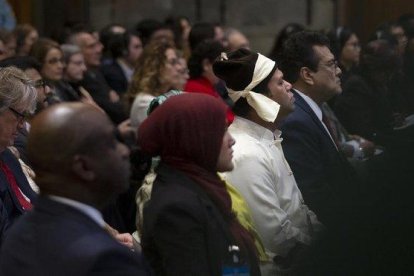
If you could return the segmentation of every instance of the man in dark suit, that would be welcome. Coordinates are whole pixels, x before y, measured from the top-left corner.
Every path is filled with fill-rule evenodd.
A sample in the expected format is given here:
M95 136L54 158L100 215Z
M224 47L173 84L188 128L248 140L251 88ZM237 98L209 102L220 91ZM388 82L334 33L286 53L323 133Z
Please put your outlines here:
M2 248L0 262L0 275L148 275L149 271L141 257L116 241L104 228L105 224L100 211L111 199L128 188L129 167L127 147L116 139L114 127L106 115L92 106L80 103L66 103L55 105L41 112L33 119L28 141L28 155L37 174L37 183L40 189L40 194L33 210L18 221L9 232Z
M118 93L121 98L127 92L128 86L131 81L136 63L143 50L141 40L138 35L127 31L127 32L120 34L112 34L109 40L108 47L111 54L111 58L103 59L100 69L110 87Z
M354 174L350 166L337 147L335 143L336 138L333 131L329 130L329 124L324 123L324 116L320 106L325 102L342 91L339 77L341 72L332 53L329 49L329 41L324 35L314 32L301 32L292 36L286 43L280 64L281 68L285 74L286 81L292 82L296 108L284 121L281 126L283 140L283 145L287 159L292 169L305 201L316 214L322 223L329 227L335 225L343 219L343 212L348 209L346 201L349 197L355 183Z

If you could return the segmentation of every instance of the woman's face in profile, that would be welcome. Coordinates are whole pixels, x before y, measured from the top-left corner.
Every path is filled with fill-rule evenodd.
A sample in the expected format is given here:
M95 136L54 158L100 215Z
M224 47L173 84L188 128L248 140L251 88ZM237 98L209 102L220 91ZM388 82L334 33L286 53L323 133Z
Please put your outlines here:
M61 50L56 48L51 48L48 52L45 58L45 60L42 67L42 72L41 72L44 77L51 80L58 80L62 79L63 75L64 64L63 57Z
M359 63L360 53L361 49L358 38L355 34L352 34L345 44L342 50L341 55L341 60L344 62L355 65Z
M182 74L183 66L178 57L175 50L171 48L170 48L165 51L166 59L164 67L162 71L162 78L163 82L171 88L175 89L179 89L182 84Z
M230 171L233 170L234 166L232 161L233 157L233 150L232 148L235 143L234 139L228 131L227 129L224 135L217 164L217 171L220 172Z

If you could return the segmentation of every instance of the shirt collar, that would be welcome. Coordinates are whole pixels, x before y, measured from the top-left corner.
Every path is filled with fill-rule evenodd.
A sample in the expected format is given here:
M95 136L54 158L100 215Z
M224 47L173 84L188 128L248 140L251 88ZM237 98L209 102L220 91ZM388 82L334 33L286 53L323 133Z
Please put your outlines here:
M322 120L322 111L320 108L312 98L311 100L311 98L300 91L296 89L294 89L305 101L310 107L312 110L316 115L321 122Z
M106 223L103 219L102 214L95 208L89 205L70 199L53 195L49 195L48 197L53 200L63 204L66 205L70 206L78 210L83 213L89 217L99 225L99 226L104 227Z
M117 59L117 61L123 72L129 84L129 81L130 83L134 72L133 68L132 68L125 63L122 59Z
M273 132L266 128L254 122L244 118L237 116L235 116L235 120L233 122L230 127L238 128L243 130L243 132L259 140L265 140L272 141L280 139L281 134L281 130L275 130L275 132Z

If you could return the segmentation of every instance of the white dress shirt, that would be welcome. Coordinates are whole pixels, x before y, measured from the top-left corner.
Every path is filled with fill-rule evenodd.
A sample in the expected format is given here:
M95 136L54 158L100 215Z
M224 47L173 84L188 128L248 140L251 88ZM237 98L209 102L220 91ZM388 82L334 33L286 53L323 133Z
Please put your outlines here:
M310 244L313 231L320 231L322 226L317 220L316 216L304 203L291 169L284 156L281 144L283 138L280 138L281 132L277 129L274 134L269 130L251 121L236 116L235 120L229 128L229 131L236 141L234 147L234 170L223 174L224 179L234 185L244 197L252 212L254 222L268 254L272 258L276 255L286 256L298 241L305 244Z
M151 102L151 101L156 97L147 93L142 92L137 94L132 105L130 115L131 122L131 126L137 129L142 122L147 118L147 111Z
M325 129L327 133L331 139L334 145L337 149L338 150L337 146L327 127L323 121L322 118L323 116L321 108L319 107L313 99L296 89L294 89L305 101L310 107L322 124Z

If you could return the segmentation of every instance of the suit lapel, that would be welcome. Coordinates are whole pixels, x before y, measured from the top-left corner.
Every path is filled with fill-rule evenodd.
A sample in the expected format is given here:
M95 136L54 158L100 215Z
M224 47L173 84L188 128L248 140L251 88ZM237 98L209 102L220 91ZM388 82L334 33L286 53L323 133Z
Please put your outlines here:
M313 121L320 130L329 141L329 144L333 147L335 151L338 151L332 140L332 138L330 137L322 123L317 116L310 106L307 103L295 90L292 90L293 93L295 97L295 104L310 116Z
M11 152L7 148L1 155L1 160L6 163L12 172L16 182L18 186L24 195L29 198L32 203L35 199L37 195L31 188L27 181L25 176L21 169L20 164ZM24 211L14 192L8 183L6 176L2 170L0 170L0 181L5 184L5 186L10 196L14 203L23 214Z

